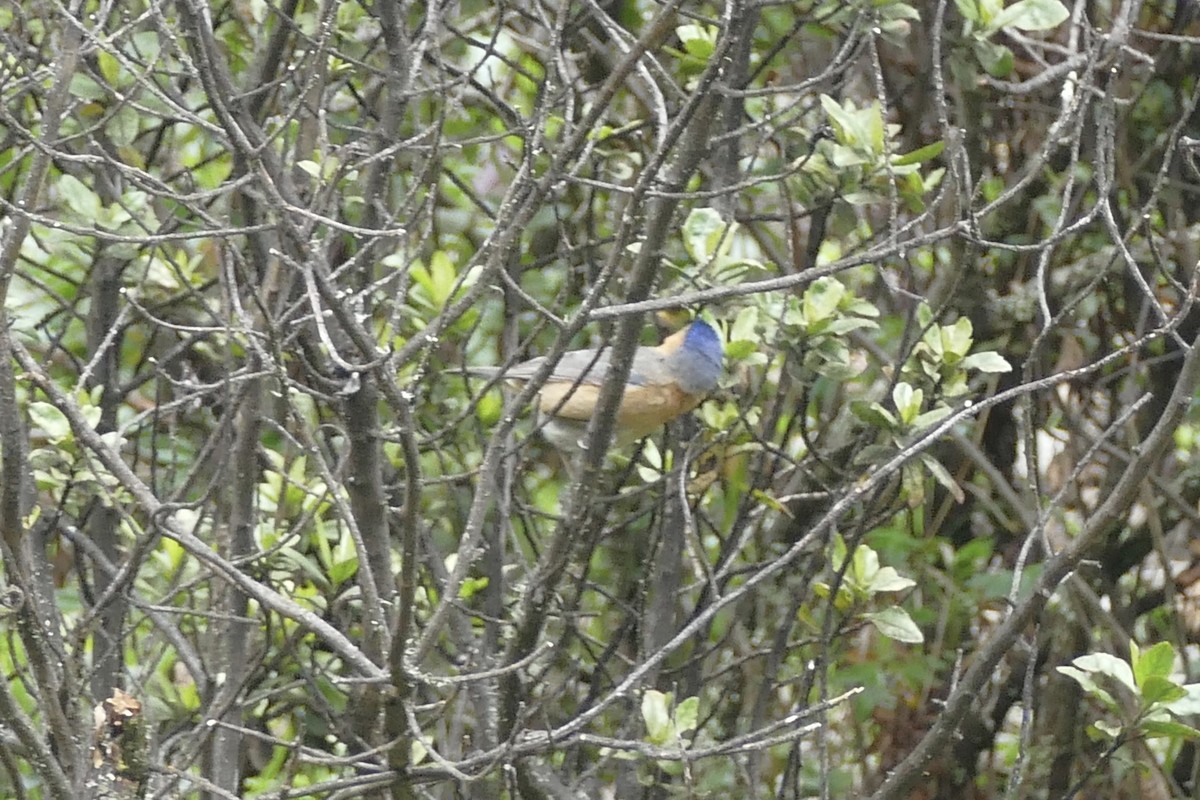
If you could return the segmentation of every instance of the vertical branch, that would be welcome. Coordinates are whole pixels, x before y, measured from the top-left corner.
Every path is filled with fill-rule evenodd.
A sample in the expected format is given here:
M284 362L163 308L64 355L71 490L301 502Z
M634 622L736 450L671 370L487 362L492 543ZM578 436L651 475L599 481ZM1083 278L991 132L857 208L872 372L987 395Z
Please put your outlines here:
M17 400L12 329L7 310L8 293L22 246L31 229L32 218L28 212L36 208L49 170L53 143L57 140L70 96L70 82L77 64L81 33L77 20L83 4L77 0L70 5L63 28L60 57L46 101L37 148L16 203L17 212L0 245L0 529L6 578L23 593L23 602L17 613L19 629L38 684L36 694L49 727L57 761L38 761L37 770L64 799L66 782L83 779L85 748L80 738L80 692L59 635L61 622L48 585L44 559L25 527L24 513L32 490L28 460L28 443Z
M211 623L215 673L224 677L210 706L218 712L223 723L214 733L209 753L208 778L218 787L232 794L240 794L245 744L240 728L244 725L242 699L250 672L249 661L253 640L250 634L255 627L247 618L250 598L237 587L225 586L217 594L215 609L219 614ZM263 412L263 387L260 379L251 379L244 385L236 413L231 454L227 531L220 539L223 552L219 553L232 564L241 563L254 552L254 529L256 521L256 496L259 479L258 450ZM251 354L251 371L257 371L257 360Z
M121 263L108 254L101 254L94 263L88 323L88 348L95 365L91 385L101 387L99 433L116 431L118 406L120 401L119 373L121 333L112 329L117 323L121 291ZM107 593L115 574L96 567L92 573L96 596L106 596L106 601L99 613L99 625L94 641L95 662L91 683L92 698L98 702L111 695L113 690L123 687L124 644L122 634L129 605L121 589ZM119 536L120 515L117 509L97 498L91 504L87 517L87 534L110 563L119 564L122 558Z

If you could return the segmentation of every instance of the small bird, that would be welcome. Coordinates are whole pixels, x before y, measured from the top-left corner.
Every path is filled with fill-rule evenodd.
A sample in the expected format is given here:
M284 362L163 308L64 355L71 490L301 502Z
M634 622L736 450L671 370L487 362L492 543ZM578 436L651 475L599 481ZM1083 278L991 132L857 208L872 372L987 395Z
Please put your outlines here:
M617 446L623 446L646 436L677 417L693 409L716 387L722 370L723 346L719 334L705 321L696 320L654 347L643 346L636 349L631 371L616 413L615 438ZM546 419L538 421L544 438L560 451L568 465L581 452L587 426L596 409L601 387L610 367L611 348L568 351L561 358L539 392L538 411ZM482 377L503 377L506 381L522 384L531 378L545 362L545 357L538 357L507 368L485 367L468 368L467 373Z

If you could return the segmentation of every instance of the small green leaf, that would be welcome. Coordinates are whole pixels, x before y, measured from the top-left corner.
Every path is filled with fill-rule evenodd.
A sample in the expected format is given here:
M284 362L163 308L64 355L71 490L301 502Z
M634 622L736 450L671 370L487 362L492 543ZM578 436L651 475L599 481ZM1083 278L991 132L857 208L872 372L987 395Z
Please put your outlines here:
M850 410L852 414L868 424L875 427L890 431L899 427L899 423L892 413L877 402L869 402L858 400L853 400L850 405Z
M891 162L896 166L901 166L920 163L936 157L944 150L945 145L945 141L938 141L897 157Z
M1059 666L1056 670L1064 675L1073 679L1079 684L1086 694L1098 700L1111 710L1117 708L1116 702L1110 693L1094 680L1091 672L1068 666Z
M490 580L485 576L473 578L468 578L464 580L459 589L459 598L465 600L471 598L487 586Z
M751 491L751 495L756 501L777 512L790 516L789 508L782 503L767 493L759 489L755 489Z
M803 311L805 320L810 333L815 332L815 326L831 318L837 310L839 304L846 293L845 287L836 279L829 277L818 278L803 294Z
M93 221L99 217L102 207L99 197L88 187L72 175L63 175L58 181L56 186L68 208L80 217L86 220Z
M950 492L958 503L963 503L965 499L965 494L957 482L941 463L931 456L922 453L921 461L938 483Z
M856 109L849 100L845 105L840 104L830 96L822 94L819 99L834 129L838 143L847 146L860 154L878 155L882 153L885 133L881 107L876 101L861 109Z
M102 49L97 54L96 59L100 72L108 84L114 87L118 85L118 79L120 72L120 66L115 56L111 53Z
M924 430L936 424L952 413L952 409L947 406L943 405L934 408L917 416L912 422L912 429L919 431Z
M1058 0L1017 0L1019 1L1004 9L990 21L989 28L995 30L1011 26L1026 31L1048 30L1058 26L1069 17L1069 10Z
M849 299L843 306L846 313L871 318L878 318L881 313L878 308L868 301L856 297Z
M941 343L947 363L957 363L967 355L973 342L973 325L968 317L960 317L953 325L941 326Z
M835 533L830 546L830 552L829 557L831 569L836 572L841 570L847 556L847 546L841 534Z
M1169 678L1174 668L1176 654L1175 650L1169 642L1163 641L1157 643L1144 651L1138 652L1132 658L1135 681L1139 686L1144 687L1147 680L1152 677Z
M933 315L932 310L926 302L922 301L918 305L916 314L919 327L924 330L930 327L933 320Z
M139 132L140 124L140 115L132 106L124 105L109 119L105 126L105 131L117 147L126 147L131 145L135 140Z
M987 373L1003 373L1012 371L1012 366L1005 358L995 351L983 351L967 356L962 363L962 367L966 369L975 369Z
M915 586L916 582L909 578L902 576L892 567L886 566L880 568L876 574L871 580L868 588L872 594L887 592L902 591Z
M921 20L919 11L911 5L901 2L889 2L880 10L882 18L890 20Z
M75 72L71 77L69 88L70 93L74 96L86 100L99 101L108 97L108 91L90 76L81 72Z
M1157 703L1167 704L1182 699L1187 696L1187 691L1180 685L1165 677L1154 675L1146 678L1144 682L1140 685L1142 702L1145 707Z
M983 22L980 10L975 1L976 0L955 0L955 4L959 12L965 20L979 24Z
M357 556L345 560L335 561L328 569L329 579L336 588L356 574L359 564ZM486 577L479 580L487 581Z
M956 397L967 393L968 389L967 382L967 377L965 371L957 370L945 379L942 385L942 392L945 397Z
M655 690L648 690L644 693L641 708L642 716L647 729L647 739L656 744L663 744L670 740L672 732L670 709L671 695Z
M678 705L674 714L675 724L675 733L680 734L695 729L697 725L698 721L699 697L693 696L682 700Z
M1106 675L1136 693L1137 689L1132 670L1127 662L1117 657L1107 653L1092 653L1074 659L1072 663L1078 668L1094 674Z
M722 252L726 252L731 243L733 231L732 227L723 220L719 212L711 208L698 208L690 213L682 228L682 238L685 250L693 261L698 264L707 263Z
M758 309L753 306L748 306L740 311L730 327L729 336L730 341L742 340L757 341L758 337L756 331L759 315Z
M851 567L847 574L847 579L853 582L860 587L868 587L880 568L878 554L874 549L866 545L859 545L854 551Z
M988 73L997 78L1007 78L1013 70L1014 58L1011 50L1003 45L985 40L980 40L973 43L973 48L980 63Z
M1200 739L1200 730L1179 722L1171 720L1144 720L1139 727L1147 736L1154 737L1178 738L1190 740Z
M918 416L923 398L923 390L915 389L909 384L905 382L898 382L892 391L892 398L899 414L899 419L903 424L908 425Z
M844 317L832 320L824 329L822 332L832 336L840 336L855 330L865 329L874 330L879 330L879 325L872 320L852 317Z
M905 643L918 644L924 641L923 634L905 610L897 606L892 607L876 612L867 613L863 615L881 634L893 640Z
M758 348L756 342L749 340L732 340L725 348L725 356L727 360L735 362L743 360L752 354L756 352Z
M71 437L72 433L70 425L65 415L56 407L46 402L36 401L29 404L29 416L33 423L51 443L57 444Z
M692 24L678 26L675 31L688 55L700 60L706 60L711 56L715 49L717 31L715 27Z

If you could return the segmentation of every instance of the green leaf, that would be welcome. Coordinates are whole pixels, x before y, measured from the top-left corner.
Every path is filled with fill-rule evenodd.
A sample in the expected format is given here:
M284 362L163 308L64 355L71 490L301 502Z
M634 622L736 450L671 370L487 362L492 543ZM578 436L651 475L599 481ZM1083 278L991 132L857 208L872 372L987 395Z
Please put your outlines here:
M855 330L865 329L874 330L879 330L879 325L872 320L852 317L843 317L831 321L825 328L823 332L832 336L840 336Z
M56 444L68 439L72 436L70 424L64 414L56 407L46 402L36 401L30 403L28 408L30 419L50 442Z
M966 21L977 23L982 23L983 21L979 7L974 0L955 0L955 4L959 12Z
M1011 26L1027 31L1047 30L1058 26L1069 17L1069 10L1058 0L1020 0L1003 10L990 21L989 28L996 30Z
M1174 668L1176 654L1175 650L1169 642L1161 641L1142 652L1138 652L1132 657L1134 678L1139 687L1144 687L1147 680L1152 677L1169 678Z
M757 351L758 347L754 341L746 340L733 340L725 348L725 356L728 361L734 362L743 360Z
M836 312L839 304L846 293L845 287L836 279L829 277L818 278L804 293L802 306L804 316L809 332L815 332L815 326L819 323L830 319Z
M937 482L950 492L958 503L963 503L965 499L965 494L954 478L939 461L927 454L921 454L921 461Z
M102 49L97 54L96 59L99 70L107 83L114 87L118 85L118 79L120 72L120 66L115 56L111 53Z
M973 49L980 63L988 73L997 78L1005 78L1009 76L1013 69L1014 58L1012 52L1006 46L986 40L980 40L973 43Z
M1073 679L1078 683L1086 694L1098 700L1110 709L1117 709L1117 704L1111 694L1094 680L1091 672L1068 666L1058 666L1057 671L1064 675Z
M941 342L947 363L956 363L964 358L970 350L973 340L973 325L968 317L960 317L953 325L941 326Z
M459 598L464 600L472 598L480 591L487 587L489 580L485 575L480 577L470 578L465 579L460 587L459 594Z
M892 391L892 398L899 414L899 418L902 423L908 425L918 416L923 399L923 390L915 389L909 384L905 382L898 382Z
M1003 373L1011 371L1012 367L1006 359L995 351L982 351L968 356L964 359L961 366L966 369L975 369L987 373Z
M993 19L1003 10L1004 0L976 0L981 13L984 24L990 24Z
M830 96L821 94L820 101L834 129L837 141L861 153L872 155L882 155L884 140L884 126L881 107L878 103L872 103L862 109L856 109L849 100L845 105L840 104Z
M882 18L890 20L921 20L919 11L911 5L901 2L889 2L880 10Z
M917 431L924 430L936 424L952 413L952 409L947 406L943 405L934 408L917 416L912 422L912 428Z
M63 175L56 184L57 189L65 202L67 207L84 220L94 221L99 217L102 207L99 197L88 187L72 175Z
M133 107L126 105L120 108L108 121L105 126L105 131L112 140L114 144L120 147L126 147L132 144L139 133L140 121L140 115Z
M846 577L860 587L867 587L879 571L879 564L878 553L872 548L866 545L860 545L855 549L851 566Z
M759 489L753 489L750 494L753 499L776 512L790 516L789 508L781 502L767 493Z
M872 594L887 592L902 591L915 586L916 582L909 578L902 576L892 567L885 566L880 568L871 580L868 588Z
M905 610L897 606L892 607L876 612L868 613L863 615L881 634L893 640L905 643L918 644L924 641L923 634Z
M335 587L339 586L356 574L359 562L357 556L344 560L336 561L331 565L328 571L330 580ZM486 582L487 578L478 579Z
M699 208L692 211L688 216L682 228L682 237L685 250L693 261L698 264L705 264L717 256L728 252L735 228L723 220L719 212L711 208Z
M1178 738L1192 740L1200 739L1200 730L1179 722L1171 720L1145 720L1138 726L1146 735L1152 737L1159 737Z
M748 306L739 312L729 330L729 341L743 340L753 342L757 342L759 338L756 331L759 315L758 309L753 306Z
M1128 688L1131 692L1138 693L1132 670L1127 662L1117 657L1107 653L1092 653L1074 659L1072 663L1078 668L1094 674L1107 676Z
M644 693L641 708L642 716L647 729L647 737L650 742L657 744L664 744L670 740L672 732L670 709L671 695L655 690L648 690Z
M835 532L830 548L829 560L831 569L836 572L841 570L847 556L847 547L843 537L839 534Z
M70 93L74 96L86 100L99 101L108 97L108 91L90 76L81 72L75 72L71 77L69 88Z
M937 141L913 151L895 158L892 163L896 166L901 166L920 163L936 157L943 152L945 145L945 141Z
M678 26L675 31L688 55L701 60L706 60L714 53L717 36L717 31L715 27L696 24Z
M698 722L699 697L693 696L682 700L676 708L674 716L675 733L679 734L696 729Z
M1144 706L1160 703L1168 704L1181 699L1187 696L1187 691L1179 684L1165 677L1153 675L1146 678L1145 682L1141 684L1141 698Z
M945 397L956 397L965 394L968 390L966 374L963 370L956 370L954 373L945 379L942 385L942 392Z
M920 328L924 330L930 327L933 320L933 315L932 310L926 302L923 301L918 304L917 311L917 322Z
M842 306L846 313L864 317L877 318L882 314L877 307L868 301L856 297L852 297Z

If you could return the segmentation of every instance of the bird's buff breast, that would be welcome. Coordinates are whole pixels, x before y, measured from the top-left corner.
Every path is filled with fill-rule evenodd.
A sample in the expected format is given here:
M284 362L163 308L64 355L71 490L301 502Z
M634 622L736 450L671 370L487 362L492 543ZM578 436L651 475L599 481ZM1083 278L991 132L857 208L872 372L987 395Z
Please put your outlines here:
M624 392L617 411L616 435L620 441L629 442L649 434L676 417L696 407L702 398L685 393L677 385L628 386ZM586 423L591 417L599 399L600 385L556 383L547 385L540 393L539 409L544 413L563 420L570 420Z

